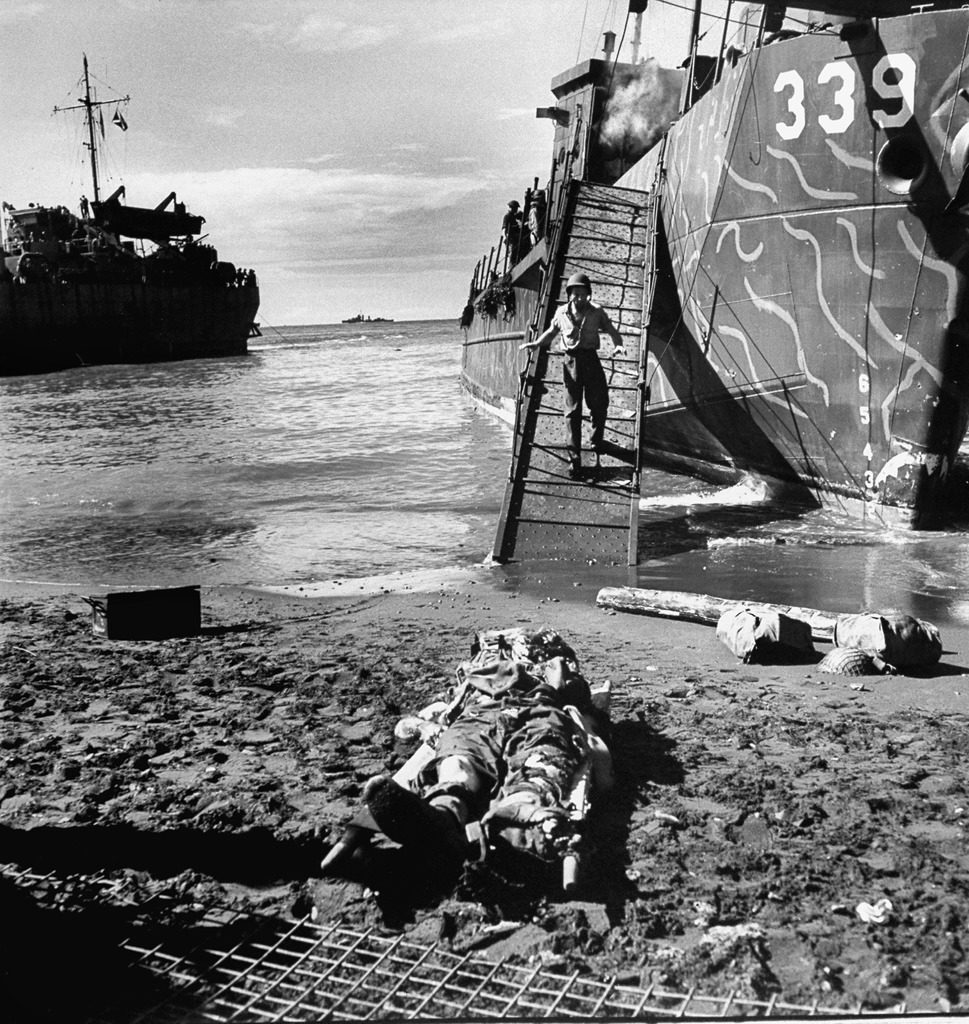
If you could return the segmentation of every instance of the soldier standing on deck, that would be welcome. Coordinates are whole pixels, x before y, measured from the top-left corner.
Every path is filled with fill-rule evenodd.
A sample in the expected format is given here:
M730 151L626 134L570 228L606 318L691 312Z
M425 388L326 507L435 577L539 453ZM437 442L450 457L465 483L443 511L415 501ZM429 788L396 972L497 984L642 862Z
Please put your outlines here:
M583 396L592 418L592 445L598 456L602 446L609 400L608 387L598 353L601 332L607 333L615 345L612 356L624 354L622 336L605 311L591 300L591 282L585 273L575 273L568 279L566 290L568 302L557 311L549 328L537 338L522 345L521 349L550 346L555 335L561 335L563 352L564 408L567 447L570 465L569 476L574 480L581 476L581 421Z
M508 210L505 214L502 221L502 232L508 256L512 263L518 259L520 240L522 228L522 217L517 200L513 200L508 203Z

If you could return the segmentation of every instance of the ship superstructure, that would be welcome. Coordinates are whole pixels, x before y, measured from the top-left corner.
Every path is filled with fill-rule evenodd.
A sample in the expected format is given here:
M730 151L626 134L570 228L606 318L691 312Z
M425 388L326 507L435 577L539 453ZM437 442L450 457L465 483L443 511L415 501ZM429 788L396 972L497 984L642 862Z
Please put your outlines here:
M204 218L191 214L172 192L153 208L126 205L124 185L102 198L95 121L101 103L92 97L86 56L84 60L84 95L76 108L85 112L92 181L92 201L83 196L77 214L66 207L3 204L0 267L0 375L44 372L82 365L154 361L245 354L248 337L254 332L260 294L254 271L220 260L217 250L201 240Z

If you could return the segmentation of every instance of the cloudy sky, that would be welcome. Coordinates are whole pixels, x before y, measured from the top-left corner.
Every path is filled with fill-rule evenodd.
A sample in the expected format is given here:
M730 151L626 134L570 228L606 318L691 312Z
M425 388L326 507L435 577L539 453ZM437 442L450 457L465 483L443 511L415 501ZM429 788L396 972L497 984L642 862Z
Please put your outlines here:
M120 108L130 128L126 133L111 125L114 107L105 108L104 194L124 182L131 205L155 206L173 189L192 212L201 214L222 257L258 271L264 325L336 322L359 311L403 320L459 316L473 264L496 241L505 204L550 169L552 122L534 118L535 107L551 104L550 80L581 59L600 55L602 31L623 32L627 2L611 0L0 0L4 157L0 167L0 198L19 206L32 202L75 207L81 193L91 194L80 115L51 111L77 102L83 52L87 54L99 100L131 96ZM644 29L657 44L642 49L678 64L685 49L687 13L657 4Z

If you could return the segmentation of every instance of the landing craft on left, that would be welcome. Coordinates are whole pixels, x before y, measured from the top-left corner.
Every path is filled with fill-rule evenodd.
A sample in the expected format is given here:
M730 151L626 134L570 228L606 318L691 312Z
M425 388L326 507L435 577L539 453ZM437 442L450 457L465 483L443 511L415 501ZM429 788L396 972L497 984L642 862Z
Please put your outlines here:
M258 332L255 319L260 302L255 272L221 260L215 248L201 241L203 217L192 215L172 192L152 209L123 204L124 186L102 199L98 170L98 131L103 123L103 106L115 106L114 124L121 130L128 129L117 100L98 101L93 94L85 55L82 96L77 106L59 109L83 109L90 160L93 201L83 197L77 214L63 206L17 206L4 201L0 221L0 376L53 371L81 365L147 362L246 354L248 337Z

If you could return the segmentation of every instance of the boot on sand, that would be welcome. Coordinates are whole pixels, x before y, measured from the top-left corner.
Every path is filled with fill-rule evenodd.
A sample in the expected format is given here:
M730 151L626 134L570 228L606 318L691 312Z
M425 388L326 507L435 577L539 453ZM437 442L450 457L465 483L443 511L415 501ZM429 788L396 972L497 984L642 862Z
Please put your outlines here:
M377 775L366 783L363 795L369 810L380 830L389 838L411 852L422 852L432 861L459 864L465 859L468 844L463 830L455 817L450 811L433 807L415 793L401 786L388 776Z

